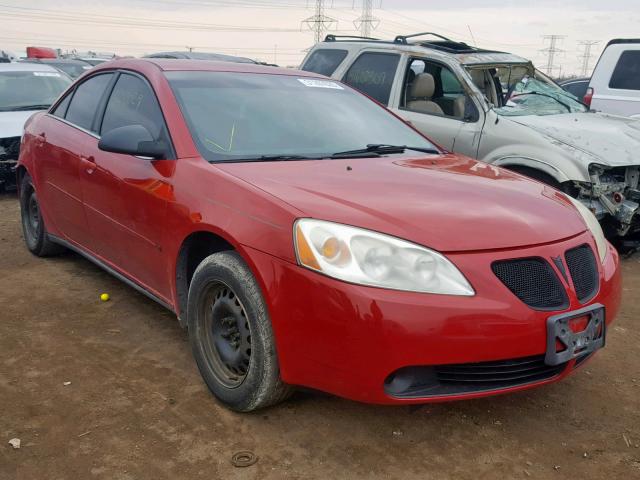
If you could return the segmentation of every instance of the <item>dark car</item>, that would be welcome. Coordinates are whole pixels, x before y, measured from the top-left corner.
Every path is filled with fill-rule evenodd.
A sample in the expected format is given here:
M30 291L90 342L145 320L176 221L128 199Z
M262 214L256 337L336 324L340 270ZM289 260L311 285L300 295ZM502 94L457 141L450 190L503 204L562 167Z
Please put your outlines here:
M559 82L559 85L566 91L572 94L581 101L582 101L585 95L590 82L590 78L575 78Z
M187 59L200 60L221 61L239 63L246 63L257 64L258 62L249 58L229 55L215 53L199 52L190 52L188 51L184 52L176 51L174 52L162 52L146 55L142 58L176 59Z

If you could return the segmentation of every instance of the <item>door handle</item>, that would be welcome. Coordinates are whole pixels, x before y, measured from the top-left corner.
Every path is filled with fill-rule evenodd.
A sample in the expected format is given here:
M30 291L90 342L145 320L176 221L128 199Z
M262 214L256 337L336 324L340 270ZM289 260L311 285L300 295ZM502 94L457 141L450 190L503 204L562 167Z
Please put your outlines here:
M80 162L83 168L85 169L86 173L91 174L95 171L97 165L96 165L94 157L92 156L84 157L86 156L81 156L80 158Z

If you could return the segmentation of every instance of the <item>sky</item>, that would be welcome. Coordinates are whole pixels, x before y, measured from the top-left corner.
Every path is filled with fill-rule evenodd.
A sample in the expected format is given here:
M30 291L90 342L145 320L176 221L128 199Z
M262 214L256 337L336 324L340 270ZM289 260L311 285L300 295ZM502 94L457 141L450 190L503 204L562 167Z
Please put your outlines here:
M147 53L192 48L196 51L235 54L287 66L297 66L314 42L314 34L302 20L315 14L316 0L101 0L0 0L0 48L22 54L27 45L47 46L67 50L108 52L137 56ZM378 20L371 35L381 38L392 38L396 35L430 31L485 48L512 52L530 59L539 67L545 69L547 56L544 35L560 35L553 73L557 76L581 73L581 41L600 42L592 48L591 68L608 41L613 38L640 38L640 0L535 0L459 0L455 1L411 0L373 0L373 16ZM324 0L325 16L332 18L327 33L358 35L354 22L361 14L362 0Z

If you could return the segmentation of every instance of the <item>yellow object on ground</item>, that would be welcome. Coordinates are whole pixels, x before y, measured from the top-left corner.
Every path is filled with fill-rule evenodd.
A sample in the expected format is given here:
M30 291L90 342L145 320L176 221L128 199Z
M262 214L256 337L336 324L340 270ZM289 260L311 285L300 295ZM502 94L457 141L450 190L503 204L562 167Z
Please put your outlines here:
M109 294L107 293L103 293L100 295L100 299L104 302L108 301L110 298Z

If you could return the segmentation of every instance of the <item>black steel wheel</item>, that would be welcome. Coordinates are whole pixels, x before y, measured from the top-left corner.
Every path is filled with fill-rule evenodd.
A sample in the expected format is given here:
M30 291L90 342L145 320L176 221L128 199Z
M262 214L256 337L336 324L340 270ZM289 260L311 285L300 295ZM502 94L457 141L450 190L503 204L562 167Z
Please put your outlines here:
M26 245L30 252L37 256L41 257L55 255L65 251L64 247L54 243L48 237L46 227L44 222L38 197L31 178L28 174L25 174L21 181L20 196L21 218L24 238Z
M246 412L269 406L284 400L291 392L291 388L282 382L271 322L261 291L251 271L237 252L226 251L211 255L203 260L195 271L189 287L187 315L190 342L194 356L201 374L211 392L228 407L237 411Z
M211 284L208 288L200 303L201 313L205 318L206 325L205 332L205 343L206 355L211 369L222 384L229 388L237 388L245 379L250 366L251 356L251 331L245 310L238 297L229 286L221 282L217 284Z

